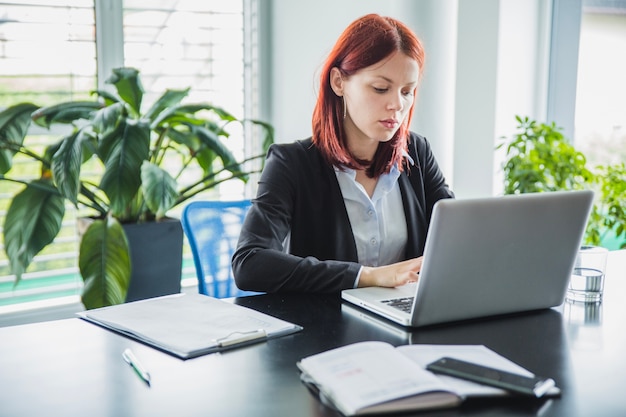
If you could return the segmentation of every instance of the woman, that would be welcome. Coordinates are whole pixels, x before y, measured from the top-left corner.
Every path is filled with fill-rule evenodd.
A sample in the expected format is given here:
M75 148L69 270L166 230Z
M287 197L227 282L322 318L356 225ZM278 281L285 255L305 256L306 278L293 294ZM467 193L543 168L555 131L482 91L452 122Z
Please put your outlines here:
M453 197L436 162L426 139L409 131L418 83L423 68L424 52L420 41L405 25L391 18L371 14L354 21L342 34L328 57L322 70L320 89L313 117L313 134L311 138L288 144L275 144L270 148L256 197L244 223L232 264L237 286L242 289L265 292L292 291L332 292L348 288L370 286L398 286L416 280L421 266L421 257L433 207L439 199Z

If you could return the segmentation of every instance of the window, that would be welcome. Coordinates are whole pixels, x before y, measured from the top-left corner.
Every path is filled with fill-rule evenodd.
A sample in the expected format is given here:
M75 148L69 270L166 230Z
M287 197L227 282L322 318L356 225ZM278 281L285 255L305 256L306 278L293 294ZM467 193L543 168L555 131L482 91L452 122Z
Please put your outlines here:
M126 0L95 1L91 0L42 0L38 1L14 0L10 2L0 2L0 108L28 100L40 106L65 100L87 99L95 88L102 88L111 68L123 65L139 68L145 90L144 105L149 105L167 88L191 88L189 100L194 102L205 101L217 104L238 117L255 117L252 103L256 102L253 78L255 73L257 53L253 52L256 26L256 1ZM38 300L79 295L82 287L77 265L78 240L75 225L78 214L70 205L63 224L63 229L56 241L38 255L18 286L14 288L14 278L10 273L4 247L0 253L0 307ZM0 181L0 219L2 223L10 199L19 187ZM254 152L244 148L252 132L230 132L241 141L229 145L238 157ZM221 196L244 196L244 184L231 183L219 190ZM184 265L183 278L195 278L195 272L188 248L184 248ZM57 136L46 131L33 131L40 138L42 150ZM12 169L26 178L35 175L24 160Z
M37 2L21 0L17 0L10 3L0 3L0 105L3 107L20 102L29 101L42 105L63 100L70 100L88 98L88 92L96 87L96 59L93 0L83 0L73 1L70 7L60 0L42 1Z
M591 166L612 164L626 161L626 77L626 5L626 1L594 0L584 0L581 27L577 86L575 143L578 148L585 153Z

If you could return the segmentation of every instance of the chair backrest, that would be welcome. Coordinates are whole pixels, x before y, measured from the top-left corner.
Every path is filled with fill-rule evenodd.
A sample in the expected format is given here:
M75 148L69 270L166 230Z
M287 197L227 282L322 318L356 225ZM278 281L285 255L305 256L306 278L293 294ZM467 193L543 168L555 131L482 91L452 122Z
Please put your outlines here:
M251 204L250 200L241 200L239 201L195 201L188 204L183 210L181 222L192 252L198 280L198 289L199 293L219 298L249 295L258 293L239 290L236 286L232 275L231 258L236 247L241 227L246 214Z

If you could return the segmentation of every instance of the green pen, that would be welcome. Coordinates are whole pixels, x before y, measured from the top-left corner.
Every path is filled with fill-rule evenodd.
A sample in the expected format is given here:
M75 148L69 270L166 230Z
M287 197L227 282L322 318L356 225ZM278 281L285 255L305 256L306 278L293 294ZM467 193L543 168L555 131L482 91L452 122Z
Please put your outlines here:
M127 348L124 351L122 355L124 359L134 370L146 384L150 385L151 378L148 372L141 364L131 350Z

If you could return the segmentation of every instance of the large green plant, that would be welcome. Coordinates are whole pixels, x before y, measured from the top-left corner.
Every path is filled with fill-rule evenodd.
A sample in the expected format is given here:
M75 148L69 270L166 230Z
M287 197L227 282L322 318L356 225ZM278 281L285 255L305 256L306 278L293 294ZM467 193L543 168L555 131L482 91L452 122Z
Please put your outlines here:
M79 268L85 284L82 299L87 309L125 301L131 270L127 239L121 223L157 221L165 217L170 209L224 181L235 179L246 181L254 169L244 169L244 164L252 159L263 159L264 153L239 162L223 143L229 136L225 128L230 123L245 123L221 108L210 104L182 104L190 89L168 90L146 111L142 112L143 89L138 71L132 68L118 68L106 82L115 86L116 94L96 90L97 100L65 102L47 107L26 103L15 105L0 112L0 180L17 182L26 186L12 198L4 223L4 238L5 248L17 285L35 255L54 240L60 230L66 202L92 210L95 220L82 236L79 257ZM46 128L56 124L72 125L71 132L39 154L27 134L33 122ZM14 155L24 155L39 163L41 176L31 181L24 181L10 177ZM250 120L264 131L264 152L273 141L273 129L268 123ZM96 179L83 168L88 161L102 167L102 175Z
M576 149L555 123L547 124L538 122L525 117L515 116L518 124L516 133L510 138L504 138L497 148L505 148L506 153L503 165L505 194L511 194L563 190L591 189L596 192L596 199L590 216L585 235L585 243L600 245L609 235L624 242L618 245L626 248L626 167L622 164L589 168L584 154Z

